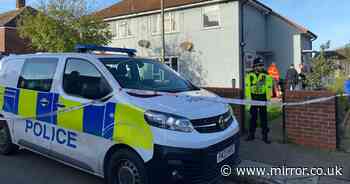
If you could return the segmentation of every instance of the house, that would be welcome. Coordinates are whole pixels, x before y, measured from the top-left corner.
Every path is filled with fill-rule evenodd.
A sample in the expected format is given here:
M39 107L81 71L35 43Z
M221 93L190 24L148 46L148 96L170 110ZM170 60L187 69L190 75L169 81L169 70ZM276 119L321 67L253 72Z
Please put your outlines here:
M307 63L312 56L308 54L303 55L303 50L312 50L312 43L317 37L314 33L275 12L270 8L256 0L165 0L166 64L178 71L197 85L205 87L238 87L243 84L242 79L245 71L249 70L252 61L256 56L264 57L266 66L273 62L277 64L283 76L291 63L297 65L303 62ZM109 23L113 36L113 40L110 46L136 48L140 56L159 58L162 50L161 29L160 0L124 0L96 13L99 17L103 17L104 21Z
M340 67L346 76L350 76L350 48L349 46L345 46L347 47L341 48L336 50L337 54L337 56L335 59L334 57L332 58L336 60L337 63Z
M26 11L30 11L33 12L37 10L25 5L25 0L17 0L16 10L11 11L3 13L0 14L0 54L12 54L27 53L32 51L29 42L21 38L20 37L17 32L17 22L20 18Z

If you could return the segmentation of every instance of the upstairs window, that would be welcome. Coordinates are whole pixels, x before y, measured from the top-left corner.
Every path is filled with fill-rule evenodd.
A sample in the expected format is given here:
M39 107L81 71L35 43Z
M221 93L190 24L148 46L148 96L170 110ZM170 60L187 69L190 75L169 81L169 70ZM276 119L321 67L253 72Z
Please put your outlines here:
M119 38L124 38L131 37L133 35L131 27L131 21L129 20L124 20L119 22L118 23L118 28L119 34Z
M118 30L117 23L115 22L111 22L110 24L109 22L109 26L112 36L112 38L117 38L118 36Z
M51 89L52 84L54 76L54 75L56 71L58 60L57 58L30 58L32 59L27 59L24 64L22 70L21 75L19 79L17 87L19 88L32 90L44 92L49 92Z
M178 32L179 30L179 17L177 13L173 12L169 12L164 14L164 29L165 33L169 33ZM161 14L158 14L151 16L151 28L152 34L160 34L161 32L161 25L162 27L161 18Z
M177 72L179 72L178 58L176 57L168 57L164 59L166 60L165 61L164 63Z
M203 27L206 28L219 27L220 25L220 9L218 5L213 5L215 6L209 6L205 7L202 9L203 15Z

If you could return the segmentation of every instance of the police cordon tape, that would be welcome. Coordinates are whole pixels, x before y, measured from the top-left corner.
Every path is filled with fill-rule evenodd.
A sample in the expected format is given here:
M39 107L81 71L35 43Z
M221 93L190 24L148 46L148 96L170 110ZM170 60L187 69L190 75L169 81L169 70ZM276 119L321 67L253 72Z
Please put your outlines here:
M25 117L7 118L0 117L0 120L6 120L4 121L11 120L29 120L41 118L44 118L56 115L59 113L63 113L70 112L82 109L85 107L95 104L99 104L101 105L106 103L108 102L103 102L113 97L113 94L111 93L106 96L102 98L96 100L92 100L88 102L82 104L78 106L67 107L59 109L55 111L38 115L37 116Z
M324 102L328 101L337 97L344 96L350 96L348 95L335 95L337 96L323 97L309 100L297 102L290 102L270 101L265 101L249 100L239 99L225 98L219 97L221 98L214 97L215 100L207 99L214 102L229 103L227 104L243 105L262 106L277 106L281 107L286 106L296 106L312 104Z
M139 90L129 89L125 89L126 92L138 95L148 95L153 96L151 95L158 96L164 95L175 96L184 96L192 99L193 100L199 100L210 101L214 102L230 104L238 105L242 105L263 106L281 106L279 107L288 106L296 106L312 104L324 102L339 97L346 97L350 96L350 94L341 94L333 96L317 98L309 100L297 102L291 102L269 101L250 100L244 99L239 99L220 97L204 97L198 96L182 95L171 93L163 92L151 91Z
M333 99L339 97L349 97L350 94L342 94L333 96L317 98L309 100L297 102L289 102L269 101L247 100L243 99L239 99L219 97L207 97L195 96L176 94L172 93L152 91L142 90L126 89L122 90L131 94L147 96L158 96L167 95L179 97L185 97L192 101L207 101L221 103L237 105L241 105L264 106L277 106L281 107L286 106L298 106L318 103L325 102ZM90 101L82 104L82 105L70 107L62 108L52 112L29 117L22 117L6 118L0 117L0 120L29 120L48 117L56 115L59 113L63 113L75 111L91 105L97 104L101 105L107 103L107 100L114 96L112 93L100 99Z

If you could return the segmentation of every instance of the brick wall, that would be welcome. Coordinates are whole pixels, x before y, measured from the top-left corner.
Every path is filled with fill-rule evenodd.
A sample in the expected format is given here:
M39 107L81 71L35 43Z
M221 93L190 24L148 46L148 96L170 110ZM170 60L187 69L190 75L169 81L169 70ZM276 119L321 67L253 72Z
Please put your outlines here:
M306 146L330 150L335 150L337 145L336 138L336 101L337 100L333 99L328 101L309 105L286 107L285 111L286 119L286 124L287 134L288 140L294 143ZM294 92L288 91L286 94L286 102L292 102L308 100L315 99L313 98L327 97L335 95L334 93L318 91L298 91Z
M0 40L3 39L4 41L4 52L9 53L21 54L25 53L29 53L33 52L32 48L30 46L29 42L19 37L19 36L16 29L14 28L5 28L5 30L2 38L0 33Z
M240 98L241 96L241 89L233 88L220 88L210 87L206 87L204 88L222 97L231 98ZM243 106L235 105L233 105L233 109L237 119L241 125L240 127L245 127L243 126L242 125L243 121L242 119L241 112L241 108L243 108Z

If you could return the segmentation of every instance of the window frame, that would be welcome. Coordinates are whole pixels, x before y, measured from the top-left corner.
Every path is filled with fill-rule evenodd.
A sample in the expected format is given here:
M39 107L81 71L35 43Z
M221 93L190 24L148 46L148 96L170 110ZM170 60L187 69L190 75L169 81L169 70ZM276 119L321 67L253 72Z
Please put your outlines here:
M107 87L111 90L111 94L113 92L113 88L112 88L110 83L107 79L106 77L100 69L94 63L89 60L85 58L73 57L66 57L64 63L63 71L61 75L61 79L60 84L61 92L62 92L64 96L76 98L86 100L92 100L94 99L89 99L82 96L79 96L67 93L64 88L64 77L66 70L68 62L68 61L72 59L79 60L86 62L93 66L99 73L101 76L105 81L108 86Z
M165 60L168 59L170 60L168 62L164 61L164 65L165 64L170 68L175 71L175 72L180 73L180 66L179 62L180 64L179 59L181 57L177 56L165 56ZM177 60L177 70L173 69L172 67L172 63L171 63L173 58L176 58ZM159 57L155 57L152 59L159 60L157 61L161 62L161 58ZM166 64L169 63L170 65L170 66Z
M132 24L133 21L130 19L123 19L125 20L120 20L116 22L117 32L117 39L122 39L131 38L135 36ZM126 24L127 34L126 36L122 36L121 34L121 30L120 27L122 22ZM128 31L129 29L131 33L129 36Z
M118 23L117 21L111 21L109 24L109 26L111 30L112 35L112 39L114 40L119 38L119 34Z
M149 19L150 23L149 24L151 35L156 36L161 34L161 14L157 13L158 14L152 14ZM164 33L166 34L170 34L179 33L180 31L180 14L174 11L169 11L171 12L165 12L165 20L167 15L172 16L173 14L173 18L171 22L175 22L176 27L175 30L167 31L166 30L166 23L164 26ZM156 17L157 17L157 27L159 27L159 31L158 28L156 32L153 32L153 18Z
M220 5L216 4L217 5L212 5L206 6L201 8L201 19L202 25L201 25L203 30L213 29L217 29L222 28L222 24L221 9ZM218 16L219 20L218 21L219 25L218 26L214 26L206 27L204 24L204 16L206 12L205 11L206 8L215 7L215 6L218 7Z
M51 92L55 84L55 80L56 74L59 68L59 66L60 58L58 57L29 57L31 58L27 58L23 59L23 63L19 71L19 73L16 86L18 89L22 89L34 91L45 93L47 93ZM22 88L20 86L20 80L23 74L26 63L31 62L29 61L34 59L54 59L56 60L56 64L55 71L52 76L50 88L47 91L34 89ZM38 63L40 63L39 61Z

